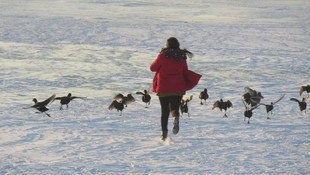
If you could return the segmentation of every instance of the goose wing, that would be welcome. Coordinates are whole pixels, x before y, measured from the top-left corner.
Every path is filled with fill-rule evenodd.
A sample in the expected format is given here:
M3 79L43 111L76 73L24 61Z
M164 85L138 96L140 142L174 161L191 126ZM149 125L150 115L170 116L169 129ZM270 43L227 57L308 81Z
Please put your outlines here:
M33 107L34 106L30 106L26 107L23 107L23 109L28 109Z
M307 98L308 100L309 95L307 95L303 100L303 102L306 102Z
M285 94L283 94L278 100L273 103L274 104L276 104L277 103L285 97Z
M188 99L186 101L188 102L192 100L193 96L192 94L189 98L188 96Z
M294 98L290 98L291 101L294 101L299 103L300 101L298 99Z
M153 89L151 88L150 88L147 92L148 95L151 91Z
M233 108L233 105L231 101L229 100L227 101L228 107L229 108Z
M247 112L249 110L248 106L244 100L243 98L242 101L246 109Z
M144 95L144 93L143 93L139 91L140 92L136 92L136 94Z
M257 103L257 104L266 106L268 104L261 103Z
M53 94L52 96L45 100L41 102L38 102L36 105L40 107L42 106L46 106L53 102L55 100L56 94Z
M261 105L259 104L255 106L254 106L250 109L251 111L255 109Z
M309 92L310 90L310 85L306 85L308 86L301 86L301 87L299 91L300 97L304 91L305 91Z
M71 95L70 100L78 98L79 99L86 99L88 97L82 97L72 96Z
M212 106L212 110L217 107L218 107L220 102L218 101L216 101Z
M252 89L247 86L243 88L245 89L244 90L252 96L256 94L256 91Z
M116 95L113 97L116 101L117 100L124 98L124 95L120 93Z
M109 105L108 109L111 110L115 109L115 105L116 106L118 102L115 100Z
M124 101L123 100L124 104L128 105L126 104L130 104L135 101L134 97L130 94L129 93Z
M63 98L67 98L67 96L62 96L64 97L57 97L53 100L62 100Z
M301 96L304 90L305 86L301 86L300 90L299 91L300 96Z

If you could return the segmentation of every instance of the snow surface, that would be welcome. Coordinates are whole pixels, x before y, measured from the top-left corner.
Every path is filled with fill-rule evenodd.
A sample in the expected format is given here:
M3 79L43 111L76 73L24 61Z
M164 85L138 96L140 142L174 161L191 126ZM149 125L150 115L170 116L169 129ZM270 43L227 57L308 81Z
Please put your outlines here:
M301 99L298 93L300 86L310 84L309 68L310 62L310 0L264 0L260 1L240 0L196 0L167 2L162 0L154 0L150 2L145 0L54 0L7 0L0 3L0 94L1 98L0 111L0 174L310 174L310 123L309 114L301 114L297 104L288 99L292 97ZM148 109L135 92L150 88L154 74L150 72L149 67L169 36L175 36L180 40L181 46L193 52L196 56L187 62L190 69L203 75L199 85L185 95L195 95L189 105L190 119L185 115L180 122L180 131L178 135L170 134L169 139L163 143L160 139L160 107L156 94L152 93L151 105ZM244 107L241 100L246 85L264 94L263 103L269 103L278 99L284 93L286 97L275 106L271 120L267 120L264 105L255 110L250 125L243 120ZM43 114L36 114L34 109L22 109L33 104L32 99L44 100L54 93L58 96L65 96L70 92L76 96L88 96L85 100L77 99L71 102L68 110L59 111L60 104L58 100L48 106L51 119ZM117 93L132 93L136 99L135 103L128 105L121 117L117 111L108 111L108 107ZM211 110L211 105L221 98L232 101L234 108L227 111L228 118L223 118L223 113L217 109ZM207 101L207 105L200 105L198 95L204 88L208 88L210 97ZM169 129L172 129L170 117Z

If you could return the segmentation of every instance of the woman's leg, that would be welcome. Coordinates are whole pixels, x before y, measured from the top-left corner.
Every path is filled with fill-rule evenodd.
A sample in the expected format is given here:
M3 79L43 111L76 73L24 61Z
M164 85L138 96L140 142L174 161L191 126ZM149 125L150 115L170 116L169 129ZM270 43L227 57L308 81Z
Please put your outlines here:
M179 115L179 107L181 103L182 96L171 96L170 99L170 109L172 116L174 116L179 117L180 113Z
M159 99L161 107L161 122L162 136L162 140L165 140L167 136L168 130L168 120L170 111L170 107L169 107L170 102L169 97L159 97Z
M180 114L179 111L179 107L181 102L182 96L171 96L170 101L170 110L173 117L173 133L176 134L179 132L179 118Z

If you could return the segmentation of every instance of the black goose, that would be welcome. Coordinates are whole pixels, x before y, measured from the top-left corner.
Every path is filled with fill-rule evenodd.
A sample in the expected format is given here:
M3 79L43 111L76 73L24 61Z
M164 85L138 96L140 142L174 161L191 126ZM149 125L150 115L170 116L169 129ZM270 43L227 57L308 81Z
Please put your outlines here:
M297 100L299 99L294 98L290 98L290 100L298 103L299 105L299 106L301 113L304 109L306 114L307 103L306 102L307 98L308 100L309 95L306 96L306 97L302 99L302 101Z
M60 110L64 109L61 107L64 105L66 105L66 109L68 109L68 104L69 104L71 100L78 98L80 99L84 99L87 97L80 97L72 96L71 93L67 93L69 94L66 96L60 97L56 97L55 100L60 100L60 105L61 103Z
M225 110L225 113L223 117L227 117L226 113L227 109L232 108L233 108L233 103L232 105L231 101L227 100L229 101L224 101L221 99L217 101L212 105L212 110L217 107L222 111L223 110Z
M32 108L36 108L39 111L41 111L36 113L45 113L49 118L50 116L51 115L46 112L47 110L48 112L48 108L46 106L53 102L55 98L56 95L54 93L52 96L45 100L41 102L38 102L36 98L33 98L34 105L33 105L29 107L25 107L24 109Z
M247 117L248 119L248 124L250 124L250 118L252 117L253 113L252 111L258 107L259 106L261 105L259 104L251 108L249 108L246 102L244 102L246 101L242 99L244 105L246 109L244 112L244 122Z
M142 95L142 101L147 104L146 105L145 107L147 108L147 105L150 105L151 95L150 97L149 93L151 89L149 91L145 90L143 91L145 92L136 92L136 94L138 94Z
M301 86L299 93L300 95L301 96L304 91L307 91L305 92L310 93L310 85L306 85L308 86Z
M242 96L246 103L250 105L250 103L252 107L257 105L260 101L260 100L264 98L261 93L248 87L246 87L243 89L247 92Z
M267 115L267 119L270 119L269 114L270 111L272 115L273 105L274 105L278 102L284 98L285 94L283 94L277 101L273 102L269 103L271 104L258 103L265 106L266 108Z
M181 101L180 108L180 110L183 117L183 113L187 113L189 118L190 115L188 111L188 105L187 105L189 101L191 101L193 97L193 95L192 95L186 99L184 95Z
M199 98L201 101L201 105L203 105L203 103L202 101L203 99L206 105L206 101L209 97L208 92L207 94L207 89L206 88L200 93Z
M120 110L120 117L122 114L122 112L124 108L124 104L122 100L119 102L116 100L115 100L109 105L108 109L111 110L115 109L119 112Z
M130 94L127 94L127 96L124 96L124 95L120 93L115 96L114 97L115 100L117 100L121 99L122 103L127 107L128 104L130 104L135 101L134 97Z

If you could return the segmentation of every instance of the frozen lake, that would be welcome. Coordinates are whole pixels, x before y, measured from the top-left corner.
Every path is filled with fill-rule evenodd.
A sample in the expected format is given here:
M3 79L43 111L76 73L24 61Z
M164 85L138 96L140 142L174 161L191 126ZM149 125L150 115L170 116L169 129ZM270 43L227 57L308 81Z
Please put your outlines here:
M228 0L216 1L203 1L169 2L158 0L150 2L141 0L123 1L85 0L49 1L45 0L13 1L0 1L0 91L2 102L0 106L0 174L310 174L310 114L301 113L297 103L290 101L290 98L302 99L308 92L299 95L299 88L310 83L309 69L310 61L310 2L306 0L288 1L265 0L257 2L245 0L236 2ZM190 117L184 116L180 121L180 131L178 135L172 135L172 119L168 120L170 139L164 142L160 141L160 108L157 96L153 92L150 108L145 108L140 96L134 93L151 88L153 74L149 68L170 35L178 38L182 48L186 48L194 53L195 57L188 61L189 69L204 75L197 87L187 92L186 96L194 95L193 100L189 104ZM286 94L285 98L275 105L271 120L267 120L264 106L255 109L250 125L244 121L243 114L245 109L241 100L246 85L264 94L263 103L269 103L278 99L282 94ZM64 96L70 92L75 96L87 96L86 100L76 99L70 103L68 110L59 111L60 103L56 101L48 106L50 118L43 114L36 114L34 109L22 109L33 104L32 97L42 101L54 94ZM133 94L137 101L126 107L121 117L117 111L108 111L108 107L117 93ZM212 103L221 98L232 101L234 108L227 111L228 118L223 118L223 113L218 109L211 110ZM207 105L200 105L199 93L207 87L210 97L207 101Z

